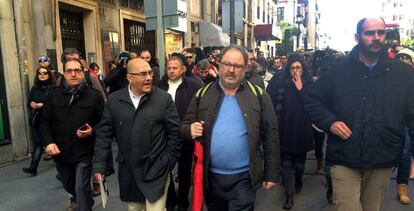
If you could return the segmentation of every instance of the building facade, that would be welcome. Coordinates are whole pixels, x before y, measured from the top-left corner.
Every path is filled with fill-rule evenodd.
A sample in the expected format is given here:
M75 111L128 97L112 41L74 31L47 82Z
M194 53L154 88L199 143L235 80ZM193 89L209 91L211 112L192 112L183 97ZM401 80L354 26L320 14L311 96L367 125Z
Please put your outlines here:
M116 59L120 52L124 50L137 53L144 49L148 49L153 55L157 56L158 52L155 30L147 31L144 10L144 0L2 0L0 4L0 125L0 164L9 163L26 158L32 147L31 140L31 129L28 124L29 110L26 105L28 94L34 80L35 70L38 66L38 57L43 54L47 54L51 58L52 64L59 72L63 71L60 56L66 47L76 47L88 63L95 62L100 66L103 73L107 71L109 62ZM205 17L212 21L217 21L218 15L218 0L209 1L193 0L177 0L180 18L189 18L188 26L171 28L163 30L167 57L169 52L180 50L185 46L200 46L196 33L190 33L196 28L194 23ZM194 15L188 15L192 9L199 11Z
M414 1L410 0L382 0L381 10L382 16L387 24L398 24L400 32L400 40L410 39L414 38L414 13L411 11L414 7Z

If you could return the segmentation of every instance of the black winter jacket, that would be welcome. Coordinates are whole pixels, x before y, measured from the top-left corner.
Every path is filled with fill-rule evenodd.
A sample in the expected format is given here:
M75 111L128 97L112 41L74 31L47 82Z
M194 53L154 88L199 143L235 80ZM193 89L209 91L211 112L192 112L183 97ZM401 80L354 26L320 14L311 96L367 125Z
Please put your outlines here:
M196 91L204 85L193 79L186 76L183 76L182 82L177 89L175 99L175 103L177 107L177 111L180 119L181 121L183 119L192 98ZM168 81L168 76L164 75L158 86L162 89L168 91L169 86Z
M49 91L40 124L40 132L46 146L54 142L62 152L55 157L55 159L73 163L85 160L91 160L92 158L95 139L94 132L91 137L82 138L78 138L76 134L77 129L87 123L93 127L99 122L102 115L104 103L102 95L96 90L88 86L84 85L78 92L77 94L72 95L70 91L64 86L59 86L54 88Z
M305 94L305 106L314 124L328 133L327 150L326 160L327 164L342 165L354 168L372 168L396 166L401 158L402 146L404 142L404 127L408 126L411 130L410 134L413 138L414 120L414 71L407 65L396 60L390 60L384 52L372 71L359 60L357 45L346 58L320 77L313 86ZM330 132L330 126L336 121L343 121L352 131L351 137L345 141Z

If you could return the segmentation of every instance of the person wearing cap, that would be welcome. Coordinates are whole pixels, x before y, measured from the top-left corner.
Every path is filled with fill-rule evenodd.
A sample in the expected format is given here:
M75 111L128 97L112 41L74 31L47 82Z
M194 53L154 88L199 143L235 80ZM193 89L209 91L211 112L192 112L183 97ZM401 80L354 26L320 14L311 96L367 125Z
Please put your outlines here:
M129 83L126 77L127 73L127 66L128 62L130 59L130 53L126 51L123 51L118 57L116 68L109 73L106 77L104 81L105 85L110 88L109 89L109 94L110 94L127 86Z
M39 67L49 68L50 70L53 74L56 80L61 79L59 78L63 75L60 73L53 67L52 66L50 62L50 58L46 55L44 54L40 56L38 60L39 63Z
M414 52L411 50L407 48L405 48L397 52L394 58L398 59L403 62L406 63L412 67L414 67L414 62L413 60L414 56Z

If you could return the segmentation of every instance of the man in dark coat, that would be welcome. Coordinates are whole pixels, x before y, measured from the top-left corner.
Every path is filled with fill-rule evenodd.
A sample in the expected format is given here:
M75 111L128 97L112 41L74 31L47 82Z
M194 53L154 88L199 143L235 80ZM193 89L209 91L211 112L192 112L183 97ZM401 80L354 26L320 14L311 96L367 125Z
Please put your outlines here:
M315 125L327 132L328 136L327 146L326 163L331 166L331 171L333 187L333 199L337 211L353 210L358 211L379 211L381 203L389 185L392 168L398 164L401 158L402 148L404 141L405 125L409 128L411 137L413 137L414 121L414 76L409 66L398 61L389 59L384 46L385 38L385 24L382 18L364 18L358 22L355 38L358 43L353 49L349 55L319 78L311 89L305 92L305 107Z
M45 142L46 151L49 155L54 156L57 170L66 191L70 193L73 197L70 201L76 203L77 210L92 210L93 200L92 201L90 181L92 171L92 159L95 139L93 127L98 123L102 115L104 100L98 91L86 85L84 79L83 67L79 59L70 59L65 61L64 66L64 78L63 85L50 90L47 99L41 120L40 127L41 136ZM71 202L71 208L74 210L75 205Z
M145 49L141 51L139 57L143 59L147 62L148 62L152 70L154 75L153 78L153 83L154 85L159 83L160 79L160 70L159 63L158 63L156 58L152 56L149 50Z
M248 49L248 62L245 69L245 79L249 81L263 89L265 89L265 85L263 80L261 76L256 72L257 64L255 60L254 62L254 56L253 51L252 49Z
M195 92L202 87L202 84L195 80L184 75L185 68L182 61L179 57L173 56L167 62L167 74L163 77L159 86L162 89L166 90L172 97L177 107L177 109L180 120L182 120L190 102ZM180 158L178 164L178 178L179 182L178 187L178 202L177 200L178 210L187 210L189 203L188 198L191 181L192 159L194 148L194 144L190 140L185 142L184 142Z
M181 140L179 136L179 120L176 107L167 92L156 87L152 87L152 79L153 73L148 63L140 58L135 58L128 61L127 72L128 86L110 95L106 104L101 122L98 126L93 164L93 172L98 181L102 180L107 158L113 138L116 137L119 150L117 160L119 164L119 174L120 196L121 200L127 202L129 211L148 210L165 210L169 171L175 166L181 150Z
M197 97L193 97L183 121L180 133L185 141L202 137L204 152L203 164L204 168L204 186L205 200L208 210L254 210L256 188L262 186L266 189L272 189L279 180L280 160L280 153L276 118L270 98L263 90L244 79L245 68L248 58L246 50L240 46L232 45L223 50L220 61L219 78L220 79L199 91L205 93L198 102Z

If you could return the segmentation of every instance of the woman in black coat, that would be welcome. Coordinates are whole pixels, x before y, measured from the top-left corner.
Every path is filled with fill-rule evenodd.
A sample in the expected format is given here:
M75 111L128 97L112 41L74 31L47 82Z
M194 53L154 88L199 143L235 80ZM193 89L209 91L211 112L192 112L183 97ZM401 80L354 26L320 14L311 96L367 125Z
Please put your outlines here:
M283 186L284 184L286 195L286 200L283 206L284 209L290 209L293 205L293 190L295 187L296 193L300 193L302 186L302 178L304 171L306 156L306 152L313 150L313 140L312 125L310 120L304 109L304 104L301 91L312 83L312 79L305 62L300 55L295 54L290 56L287 64L285 70L275 75L268 84L267 90L272 100L279 123L280 145L281 150L282 172Z
M39 118L43 111L43 106L49 91L55 84L55 76L51 73L50 68L46 67L40 67L36 70L36 74L33 87L31 89L29 97L27 102L27 106L32 110L31 114L30 123L33 129L34 133L33 140L34 146L34 150L32 154L32 158L31 162L30 167L26 167L22 169L25 173L35 176L37 175L37 170L43 149L43 143L40 136L39 131Z

